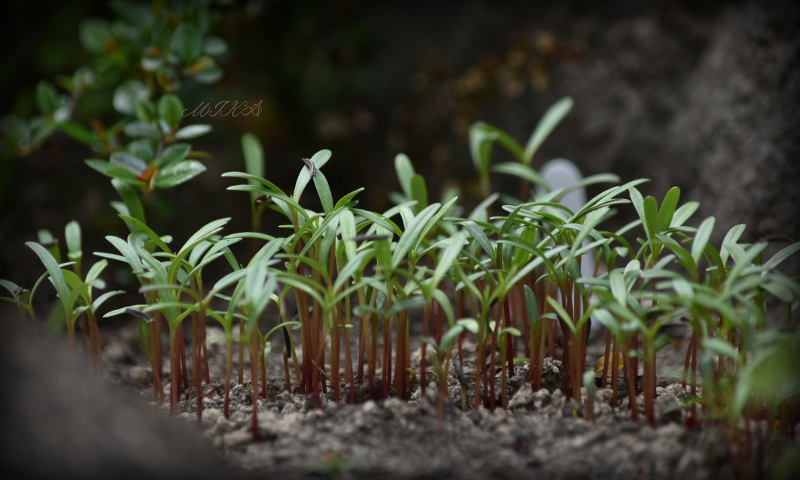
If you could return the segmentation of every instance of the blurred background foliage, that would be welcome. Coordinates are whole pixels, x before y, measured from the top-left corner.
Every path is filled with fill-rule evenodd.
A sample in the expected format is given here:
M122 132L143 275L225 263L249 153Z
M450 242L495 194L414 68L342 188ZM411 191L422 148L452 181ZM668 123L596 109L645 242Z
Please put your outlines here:
M226 101L262 102L259 116L186 118L183 124L210 123L215 130L193 143L196 149L210 152L206 172L187 184L144 197L152 227L181 241L209 219L232 215L231 232L248 230L250 208L245 197L228 193L221 172L244 169L240 140L243 133L252 131L265 145L266 177L281 186L293 184L304 158L325 147L334 153L325 171L335 198L363 186L362 203L379 212L391 206L387 193L397 189L392 160L399 151L409 155L418 173L425 175L432 198L457 185L468 210L482 199L466 141L469 125L482 119L524 140L547 107L566 94L575 97L575 109L544 145L532 165L535 169L558 155L576 162L585 175L613 171L625 181L639 177L652 178L642 191L660 198L674 185L704 205L696 218L717 215L721 233L736 223L747 223L751 240L773 235L798 238L798 225L786 223L797 213L798 146L795 93L800 93L796 61L798 48L797 9L782 1L764 5L736 2L568 2L554 6L532 2L452 2L272 1L212 1L209 33L226 40L230 48L217 59L224 74L213 86L185 80L179 95L186 108ZM2 158L0 276L24 282L38 275L36 260L22 245L44 227L58 232L73 218L83 225L88 251L102 244L105 234L123 235L126 229L108 204L117 196L105 178L82 163L92 151L59 132L26 159ZM0 33L0 113L28 118L35 113L35 86L40 79L52 80L94 60L81 42L78 28L85 17L113 19L118 3L105 1L19 2L4 5ZM114 85L105 85L83 96L74 117L85 123L95 119L108 125L118 118L111 108ZM517 192L518 180L496 174L492 190ZM278 233L279 217L268 212L263 222L265 233ZM121 61L120 75L136 78L136 66ZM749 198L729 201L731 193L757 189ZM509 160L501 149L495 149L494 162ZM619 226L632 219L621 215Z

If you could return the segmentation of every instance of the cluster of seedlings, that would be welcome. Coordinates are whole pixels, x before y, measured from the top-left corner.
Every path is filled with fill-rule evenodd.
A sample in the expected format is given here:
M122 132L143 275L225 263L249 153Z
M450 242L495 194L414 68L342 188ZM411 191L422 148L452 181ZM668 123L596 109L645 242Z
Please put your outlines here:
M615 397L628 394L630 405L636 405L635 377L643 363L644 420L655 422L656 351L671 341L658 333L666 322L679 318L693 333L687 350L683 382L692 388L690 423L729 423L731 445L750 445L749 421L741 433L739 419L767 419L792 436L797 417L792 367L783 363L796 355L797 331L780 332L768 326L767 298L785 304L788 327L800 296L800 284L775 268L800 248L800 243L791 244L766 261L761 257L767 243L740 244L743 224L729 230L720 250L709 243L715 219L705 219L698 228L686 226L698 202L679 203L679 189L671 189L659 206L655 198L643 198L636 187L645 179L606 189L575 213L557 202L570 190L551 190L523 160L513 170L544 187L541 194L530 191L526 202L511 198L491 215L498 194L490 195L467 216L460 216L456 197L430 204L425 182L405 155L397 155L395 165L402 190L396 206L382 213L357 208L358 189L335 202L323 170L332 153L324 149L306 160L291 194L258 175L230 171L224 177L248 180L228 190L250 192L254 225L266 207L285 215L291 234L281 238L255 232L220 235L229 218L215 220L197 231L177 251L169 247L171 237L158 235L147 226L135 187L147 188L107 169L122 197L121 216L131 230L129 238L105 237L116 248L82 275L79 227L73 221L64 232L71 262L62 263L56 242L28 242L47 270L30 292L3 280L23 316L33 316L33 295L45 277L54 285L64 311L70 345L75 348L75 324L80 318L83 333L88 328L93 359L101 361L96 317L97 308L118 290L93 299L93 290L105 287L99 276L110 260L126 263L140 283L144 303L109 312L105 316L129 313L139 317L140 338L154 371L154 401L165 402L161 376L161 328L169 329L170 409L174 414L181 387L189 388L186 348L191 350L194 392L209 381L205 326L210 317L224 328L227 347L226 412L231 381L234 328L250 356L253 405L267 395L266 364L271 351L270 335L281 329L286 340L283 355L286 386L317 398L330 388L338 402L341 373L349 386L368 382L372 396L408 399L417 380L423 392L433 375L443 403L452 368L463 363L463 338L475 335L474 407L508 408L507 376L517 362L529 361L527 383L539 390L545 353L560 342L565 373L564 396L580 400L583 385L591 398L596 372L584 368L590 322L598 321L607 329L605 354L598 367L603 387L610 380ZM498 130L477 124L474 145L488 156L487 143L499 140L513 151L526 152ZM418 366L411 362L409 311L422 309L422 355ZM631 204L641 218L612 233L600 225L616 212L612 207ZM242 144L250 171L263 167L263 153L256 137L246 135ZM283 322L265 335L259 329L259 318L271 302L277 303ZM202 271L210 262L225 258L232 271L208 287ZM256 247L247 263L236 258L229 247L247 237ZM324 211L318 213L300 205L305 191L312 181ZM557 123L559 104L552 108L532 136L534 140ZM595 276L584 277L580 267L586 254L597 258ZM644 230L634 247L622 236L636 227ZM575 187L617 179L612 174L587 178ZM296 304L300 321L290 321L286 295ZM191 319L191 345L184 344L184 319ZM495 405L495 373L500 370L500 405ZM257 408L252 409L252 435L258 439ZM627 380L628 392L618 392L620 373ZM764 377L790 385L764 385ZM202 418L202 401L197 402L198 423ZM639 410L632 408L632 420L638 421ZM380 392L372 383L380 375Z
M229 218L209 222L175 250L170 236L153 232L146 219L141 194L182 184L206 169L197 159L207 155L181 142L209 131L208 125L180 126L182 105L175 93L183 76L214 82L220 73L210 56L225 46L204 36L209 24L202 7L191 7L176 27L174 16L155 14L141 27L144 34L121 45L139 54L146 82L124 82L114 95L114 107L127 118L111 129L96 125L92 131L68 121L75 103L42 83L37 94L43 114L41 131L21 132L15 153L25 154L59 127L97 151L100 158L85 163L110 178L122 201L111 203L131 231L127 238L106 237L115 251L94 253L102 258L83 274L80 226L72 221L64 231L69 262L63 262L56 239L45 230L29 245L47 270L30 290L2 280L22 318L30 317L36 326L33 298L46 278L56 290L73 350L77 324L95 369L103 369L97 318L101 305L122 290L93 295L106 287L100 276L110 260L124 263L139 282L143 303L107 312L104 317L128 313L138 318L140 339L154 372L154 402L168 402L174 415L181 391L209 383L206 323L217 322L224 328L227 353L224 414L227 418L235 341L250 355L252 405L267 394L267 362L273 348L269 337L280 330L284 338L283 358L286 387L316 398L330 389L338 403L341 383L350 384L350 402L355 402L356 385L367 384L372 397L408 399L418 383L423 393L432 379L438 387L440 423L450 374L467 389L466 373L474 378L474 408L508 408L508 375L519 362L529 362L527 381L534 391L541 388L545 354L561 346L565 398L581 400L583 386L590 401L595 387L595 371L585 368L591 321L606 327L605 354L596 368L603 388L610 382L614 397L628 396L633 421L639 421L635 384L642 363L645 422L655 423L656 352L671 340L658 332L668 322L680 321L693 332L685 356L683 384L691 387L689 425L727 424L727 443L744 463L756 431L750 423L765 420L770 434L776 426L791 438L798 418L796 363L800 342L795 314L800 298L800 282L777 269L783 261L800 249L796 242L765 260L766 242L740 243L745 225L733 226L719 246L711 245L714 217L688 227L698 202L679 204L680 189L672 188L661 202L638 192L643 179L621 184L615 174L594 175L567 189L552 189L531 166L536 151L573 105L567 97L548 110L524 147L500 129L479 122L470 129L470 145L484 200L466 216L454 193L432 202L424 179L402 153L394 162L402 192L390 195L396 206L382 213L358 208L358 189L335 201L323 170L332 153L323 149L306 160L291 191L264 178L263 150L256 136L247 133L242 140L247 173L229 172L222 176L246 181L227 189L250 194L252 232L221 234ZM558 202L570 191L597 183L613 184L575 212ZM287 237L260 234L262 211L268 208L286 216ZM520 197L491 192L490 172L514 175L521 179ZM84 26L92 48L104 52L115 30L95 23ZM422 311L420 363L412 362L410 312ZM613 233L602 226L621 209L633 206L639 218ZM162 375L162 329L169 329L170 394L165 398ZM271 302L277 306L283 321L268 333L259 330L259 320ZM216 261L229 263L231 273L212 281L203 277L204 267ZM68 85L77 97L94 77L82 69ZM465 336L475 348L476 371L463 372ZM499 143L519 161L491 164L491 151ZM312 181L323 211L303 207L304 194ZM251 243L250 259L237 259L230 247L247 238ZM768 320L785 307L785 329L775 329ZM581 266L587 255L595 258L595 274L584 277ZM252 435L258 439L257 408L252 408ZM239 383L243 381L244 350L239 348ZM197 401L197 421L201 424L203 401ZM501 377L498 405L495 376ZM296 306L297 321L287 307Z

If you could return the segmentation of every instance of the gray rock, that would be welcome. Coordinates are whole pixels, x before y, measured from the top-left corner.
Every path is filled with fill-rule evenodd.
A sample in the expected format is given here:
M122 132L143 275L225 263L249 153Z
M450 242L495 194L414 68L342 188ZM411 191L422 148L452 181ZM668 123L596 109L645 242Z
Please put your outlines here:
M128 376L131 382L135 385L142 387L144 387L148 385L152 385L153 381L153 375L152 370L150 367L135 365L128 370Z
M514 395L512 399L509 401L508 406L509 410L513 411L522 410L533 410L534 394L529 384L525 383Z
M230 450L244 447L253 440L252 433L247 430L237 430L222 436L222 442L225 448Z
M223 412L217 409L204 409L202 413L202 424L204 429L208 429L216 425L219 419L223 417Z

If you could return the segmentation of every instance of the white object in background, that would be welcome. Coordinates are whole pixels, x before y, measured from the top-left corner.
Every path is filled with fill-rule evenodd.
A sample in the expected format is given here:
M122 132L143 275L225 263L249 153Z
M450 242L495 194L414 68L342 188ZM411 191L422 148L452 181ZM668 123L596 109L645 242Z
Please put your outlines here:
M551 189L568 188L578 183L583 178L580 171L575 164L568 160L561 158L557 158L546 163L539 171L539 172ZM579 188L569 193L561 199L559 203L570 209L572 212L576 212L586 204L587 201L586 188ZM581 265L581 272L584 277L591 277L594 275L595 263L594 252L591 250L582 256ZM582 245L586 245L590 243L590 239L585 239Z

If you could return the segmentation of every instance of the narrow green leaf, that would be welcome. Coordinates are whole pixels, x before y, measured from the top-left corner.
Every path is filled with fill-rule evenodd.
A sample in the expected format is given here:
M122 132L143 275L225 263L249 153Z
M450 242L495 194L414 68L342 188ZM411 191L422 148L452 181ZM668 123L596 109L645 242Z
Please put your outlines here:
M524 164L530 165L533 157L541 145L554 129L569 112L573 105L573 101L571 97L564 97L549 108L545 113L540 120L526 145L524 153Z
M415 175L415 171L413 165L408 157L404 153L399 153L395 158L395 169L400 185L407 200L411 200L413 197L411 185L411 180Z
M245 133L242 137L241 141L245 164L247 173L256 177L264 177L264 156L262 144L258 138L253 133ZM254 202L258 194L255 192L250 192L251 200L251 204ZM249 182L252 185L257 185L256 180L250 179Z
M422 296L414 296L409 298L402 300L392 305L392 307L386 312L385 317L388 318L397 313L408 310L424 307L428 302L426 298Z
M661 232L659 224L659 214L655 198L648 196L643 203L645 217L643 219L648 239L651 243L651 248L654 254L656 253L656 247L655 242L657 238L656 236Z
M777 253L764 264L764 267L770 269L774 269L789 257L799 251L800 251L800 242L797 242L790 245L781 250Z
M660 230L662 231L670 227L680 196L680 188L674 187L670 189L662 202L658 215Z
M700 260L711 235L715 221L715 217L708 217L700 226L696 234L692 246L691 253L695 264L699 264Z
M319 169L313 177L313 178L323 209L327 215L333 211L333 199L330 188L326 178L322 172Z
M646 226L646 222L644 204L644 199L640 192L634 187L630 187L629 190L630 198L638 215L641 220L643 225L645 225L645 230L647 230Z
M577 334L576 328L574 324L567 313L557 300L553 298L548 296L547 299L550 304L562 321L566 324L573 334Z
M333 210L338 210L339 208L344 206L351 202L356 195L365 189L362 187L348 194L343 197L334 205Z
M68 304L70 292L60 268L54 257L42 246L35 242L26 242L26 245L34 251L41 260L50 276L51 281L54 286L65 311L71 310L71 305Z
M143 207L140 199L137 190L128 184L117 179L112 179L111 181L112 185L121 197L127 208L128 213L131 217L135 218L145 224L145 216Z
M348 259L347 265L340 271L338 276L334 283L333 291L338 291L350 278L362 270L364 266L371 258L374 254L374 251L368 249L357 253L352 259Z
M298 203L304 190L311 178L310 172L307 166L304 165L300 172L297 180L292 198ZM332 154L330 150L324 149L315 153L310 160L316 167L318 172L329 160Z
M380 214L360 209L354 208L351 209L353 213L362 217L383 228L389 232L393 232L401 237L403 234L402 230L395 224Z
M738 359L738 356L734 347L729 343L718 338L707 338L703 340L703 350L710 351L718 355L729 357L734 359Z
M492 204L501 196L497 193L493 193L477 205L467 218L470 220L476 221L481 221L485 222L488 221L488 215L487 210L491 204Z
M439 283L450 269L460 253L462 249L463 242L466 236L463 232L459 232L453 239L440 256L431 280L430 286L432 289L436 289Z
M473 221L458 222L457 225L461 225L465 227L469 233L486 253L491 260L495 260L494 252L491 243L481 227L480 227Z
M409 250L416 244L419 237L426 224L435 214L441 205L438 203L434 203L422 211L412 222L403 234L398 242L396 247L392 255L392 268L396 268L409 253ZM410 254L415 255L416 251Z
M228 177L241 178L245 179L252 180L257 183L251 183L252 186L257 186L258 182L269 190L280 193L286 195L283 191L274 184L263 178L246 173L238 172L227 172L222 174L222 177Z
M356 257L357 247L354 237L356 236L356 227L354 217L352 212L348 210L341 212L339 219L341 229L342 239L344 243L348 262L351 262Z
M143 273L144 271L141 260L132 247L126 242L120 238L112 236L106 236L105 238L117 248L127 262L131 267L134 274Z
M167 247L166 243L157 235L146 225L142 222L132 217L120 215L120 219L121 218L128 223L141 232L147 234L152 241L160 248L165 252L172 254L171 250Z
M411 193L411 199L416 200L417 204L413 208L415 213L418 213L428 207L428 194L426 184L424 178L420 175L414 175L411 179L410 183Z
M695 212L699 207L699 202L694 201L690 201L680 207L676 210L671 223L669 227L675 227L682 226Z
M723 241L721 250L720 255L723 265L727 264L728 256L729 258L730 253L727 247L728 243L736 244L741 236L746 227L746 224L740 224L731 228L727 233Z
M470 128L469 135L470 152L477 172L478 172L482 182L488 182L489 176L491 151L493 143L498 137L497 133L487 128L485 124L477 123Z
M81 231L79 223L73 220L66 225L65 230L65 237L68 253L68 258L71 260L76 261L82 257L81 242Z
M531 288L527 284L524 287L524 292L526 308L528 318L531 328L535 327L539 319L538 306L535 295Z
M492 166L491 171L504 174L512 175L540 186L548 190L550 188L546 181L533 169L527 165L521 163L511 162L502 162Z
M454 197L449 200L428 222L420 235L414 248L414 252L418 251L423 242L426 240L428 235L455 203L458 199L458 197Z
M627 305L627 290L626 286L625 281L622 274L617 270L613 270L610 275L610 285L612 294L619 305Z

